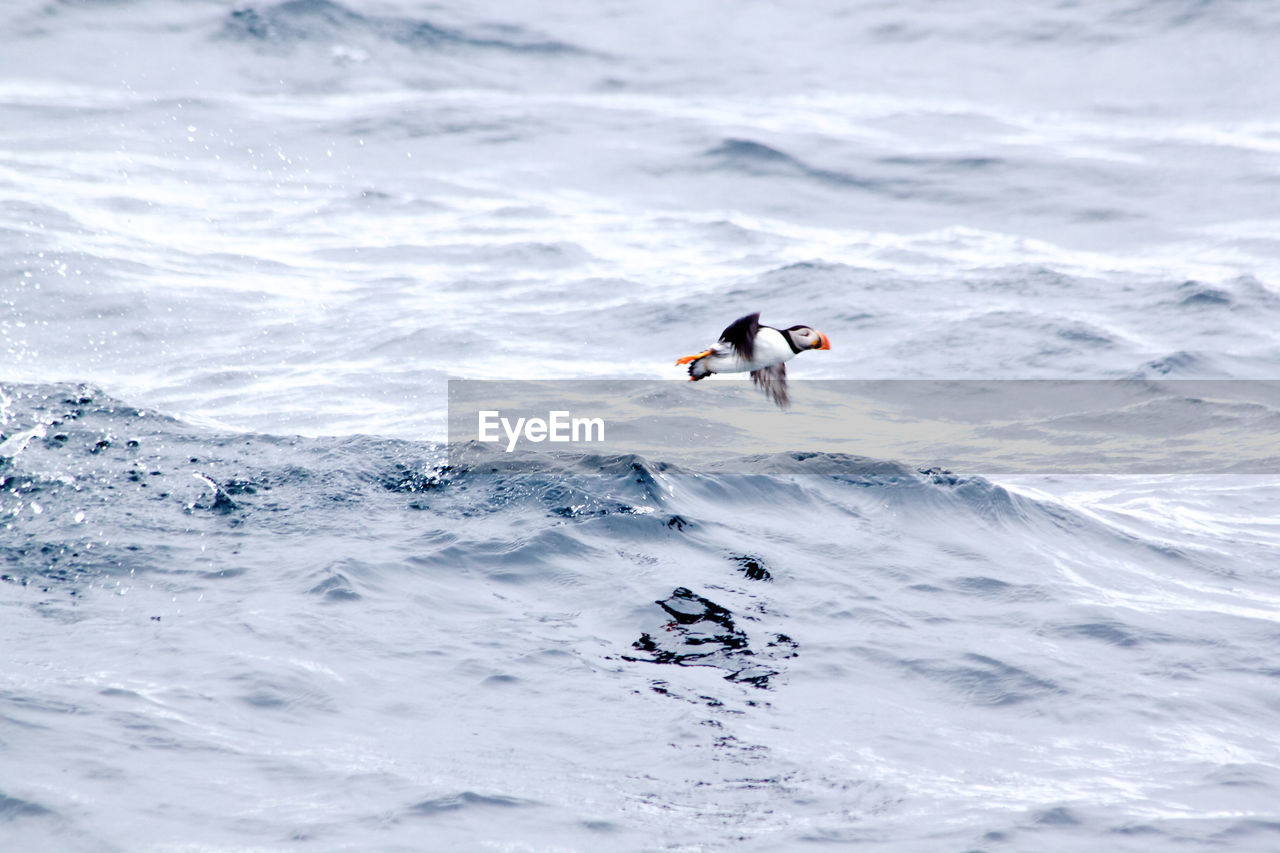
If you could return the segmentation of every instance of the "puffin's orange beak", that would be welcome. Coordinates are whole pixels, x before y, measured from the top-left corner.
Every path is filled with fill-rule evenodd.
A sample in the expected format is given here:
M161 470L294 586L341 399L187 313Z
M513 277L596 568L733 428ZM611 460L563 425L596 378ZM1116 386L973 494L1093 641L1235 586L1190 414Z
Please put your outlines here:
M818 332L818 336L821 342L817 349L822 350L831 350L829 338L825 334Z

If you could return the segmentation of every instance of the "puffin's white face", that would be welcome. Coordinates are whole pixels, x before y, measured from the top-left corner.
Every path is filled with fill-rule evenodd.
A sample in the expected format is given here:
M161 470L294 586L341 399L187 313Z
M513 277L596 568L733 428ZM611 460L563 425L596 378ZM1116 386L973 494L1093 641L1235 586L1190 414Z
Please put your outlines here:
M830 350L830 340L823 334L807 326L798 326L788 330L788 332L798 348L802 350L809 349Z

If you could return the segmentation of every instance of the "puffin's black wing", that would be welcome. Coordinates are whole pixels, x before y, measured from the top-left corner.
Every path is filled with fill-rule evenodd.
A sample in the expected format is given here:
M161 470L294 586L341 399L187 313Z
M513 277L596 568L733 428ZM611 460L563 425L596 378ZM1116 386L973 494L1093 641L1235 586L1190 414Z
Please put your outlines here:
M724 329L720 337L720 341L732 345L736 354L744 361L752 361L754 354L754 346L756 337L761 327L758 321L759 312L740 318Z
M750 373L752 381L760 390L766 394L781 408L787 408L789 404L785 364L779 363Z

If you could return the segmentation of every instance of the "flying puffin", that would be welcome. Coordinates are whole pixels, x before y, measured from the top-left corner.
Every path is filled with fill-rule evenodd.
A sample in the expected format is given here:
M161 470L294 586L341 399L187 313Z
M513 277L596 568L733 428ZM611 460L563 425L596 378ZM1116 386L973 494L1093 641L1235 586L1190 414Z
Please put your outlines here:
M718 343L700 353L678 359L677 365L689 365L690 381L697 381L713 373L750 372L752 382L771 398L779 407L784 408L789 404L785 363L804 350L830 350L830 341L824 334L806 326L798 325L782 330L759 324L759 312L740 318L723 330Z

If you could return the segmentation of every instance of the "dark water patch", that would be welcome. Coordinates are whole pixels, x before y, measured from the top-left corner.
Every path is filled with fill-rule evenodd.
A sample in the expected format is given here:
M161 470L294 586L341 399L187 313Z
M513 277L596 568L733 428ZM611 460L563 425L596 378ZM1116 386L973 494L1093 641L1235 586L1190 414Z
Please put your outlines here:
M728 759L740 763L758 762L767 758L771 751L765 745L745 742L733 734L723 734L714 737L710 745L712 749L725 753ZM760 786L739 783L733 787L749 790Z
M1082 223L1099 223L1120 222L1128 220L1136 220L1141 218L1136 214L1113 208L1087 207L1074 210L1070 216L1072 221Z
M889 180L867 178L836 170L814 167L793 156L773 147L748 139L726 138L718 145L703 152L703 156L715 161L717 168L735 171L759 177L778 177L805 178L837 188L853 189L897 197L908 197L921 191L918 182L899 179Z
M1189 280L1180 285L1176 291L1179 297L1179 305L1186 307L1228 307L1234 304L1234 300L1228 291L1193 280Z
M1280 839L1280 821L1255 818L1244 818L1234 822L1227 828L1215 833L1211 836L1214 840L1231 842L1243 838L1259 835L1263 835L1273 840L1269 849L1275 849L1274 845L1277 839Z
M243 691L236 697L243 703L254 708L278 712L297 712L318 711L334 714L339 708L328 694L311 683L306 676L294 672L273 674L264 672L243 675L233 678L232 682L244 685Z
M1150 824L1125 824L1120 826L1109 828L1108 832L1119 835L1132 836L1143 836L1162 835L1161 830Z
M432 816L464 810L483 809L509 809L541 805L536 801L501 795L483 795L468 790L456 794L424 800L409 806L406 812L420 816Z
M1202 354L1185 351L1178 351L1147 362L1134 374L1133 378L1145 378L1162 376L1197 377L1208 377L1218 375L1219 371L1213 368L1208 359Z
M499 674L486 677L481 684L488 686L508 686L520 683L521 679L515 676L507 674Z
M735 630L730 611L708 599L696 595L686 588L680 587L675 590L670 598L656 602L680 625L690 625L702 622L707 622L723 628L726 633L717 640L737 649L745 645L745 636ZM690 642L697 643L702 641L694 639Z
M355 590L350 580L340 573L334 573L307 590L308 594L320 596L327 602L347 602L361 600L362 596Z
M949 172L956 171L969 172L983 170L990 170L1007 165L1007 161L999 158L976 156L964 157L892 156L877 159L879 163L891 166L902 166L919 169Z
M949 583L952 589L961 593L1002 601L1048 600L1050 596L1044 589L1033 585L1014 584L995 578L983 576L968 576L954 579Z
M1082 820L1065 807L1054 807L1039 812L1032 817L1033 824L1047 826L1081 826Z
M869 26L866 32L872 42L906 44L920 41L929 37L933 34L930 28L907 22L894 20Z
M82 706L60 700L3 690L0 694L0 701L19 709L51 714L64 715L80 714L86 712Z
M1116 339L1104 330L1090 324L1077 321L1067 321L1054 330L1054 334L1061 339L1074 343L1082 344L1097 348L1113 347L1116 343Z
M437 51L450 48L489 49L530 54L559 55L584 54L583 50L564 42L537 36L522 28L508 24L483 26L467 30L434 24L424 19L362 13L330 0L288 0L274 5L255 4L230 11L218 34L218 38L265 47L288 47L311 43L326 45L362 39L394 43L416 51Z
M761 559L753 556L740 555L731 557L738 565L739 569L747 579L757 581L772 581L772 575Z
M955 588L962 591L973 592L984 595L992 595L1003 597L1013 588L1011 584L997 579L985 577L965 577L952 582Z
M286 708L291 704L289 698L281 694L266 690L257 690L240 697L245 703L258 708L271 709Z
M622 660L684 666L715 667L726 671L725 679L764 688L769 687L769 680L779 674L777 662L797 655L798 645L788 635L776 634L760 649L751 649L749 636L736 626L733 614L726 608L683 587L679 587L667 598L656 602L671 619L659 632L645 633L631 646L645 657L623 655Z
M794 158L774 148L751 140L735 139L726 139L719 145L705 152L706 156L718 157L727 162L732 162L742 165L757 163L784 165L802 169L804 165Z
M1212 31L1239 36L1249 33L1263 33L1274 34L1280 30L1280 18L1271 4L1245 4L1204 0L1188 0L1188 2L1168 3L1138 2L1119 5L1102 17L1101 21L1115 28L1118 33L1140 37L1167 31L1190 28L1206 32Z
M1096 640L1116 647L1135 647L1141 644L1139 637L1120 623L1112 621L1095 622L1074 624L1059 624L1048 629L1055 635L1065 637L1078 637Z
M654 679L649 682L649 690L653 693L704 706L719 711L724 711L728 713L742 713L740 709L733 709L728 707L723 699L711 695L695 693L685 693L678 690L665 680L661 679ZM719 726L718 721L709 720L703 721L703 725ZM757 703L753 700L747 700L743 704L748 707L754 707ZM632 692L638 694L642 691L636 690ZM624 656L624 660L629 659Z
M38 803L5 794L0 791L0 822L9 822L24 818L51 816L55 813L50 809Z
M232 478L219 483L219 488L226 494L230 496L247 495L253 495L258 494L259 489L270 491L272 487L269 483L264 481L256 484L252 480Z
M1051 680L1034 675L1024 670L984 655L968 653L961 656L960 662L941 659L914 659L902 660L897 663L908 671L945 686L961 695L975 705L996 706L1010 706L1067 692Z

